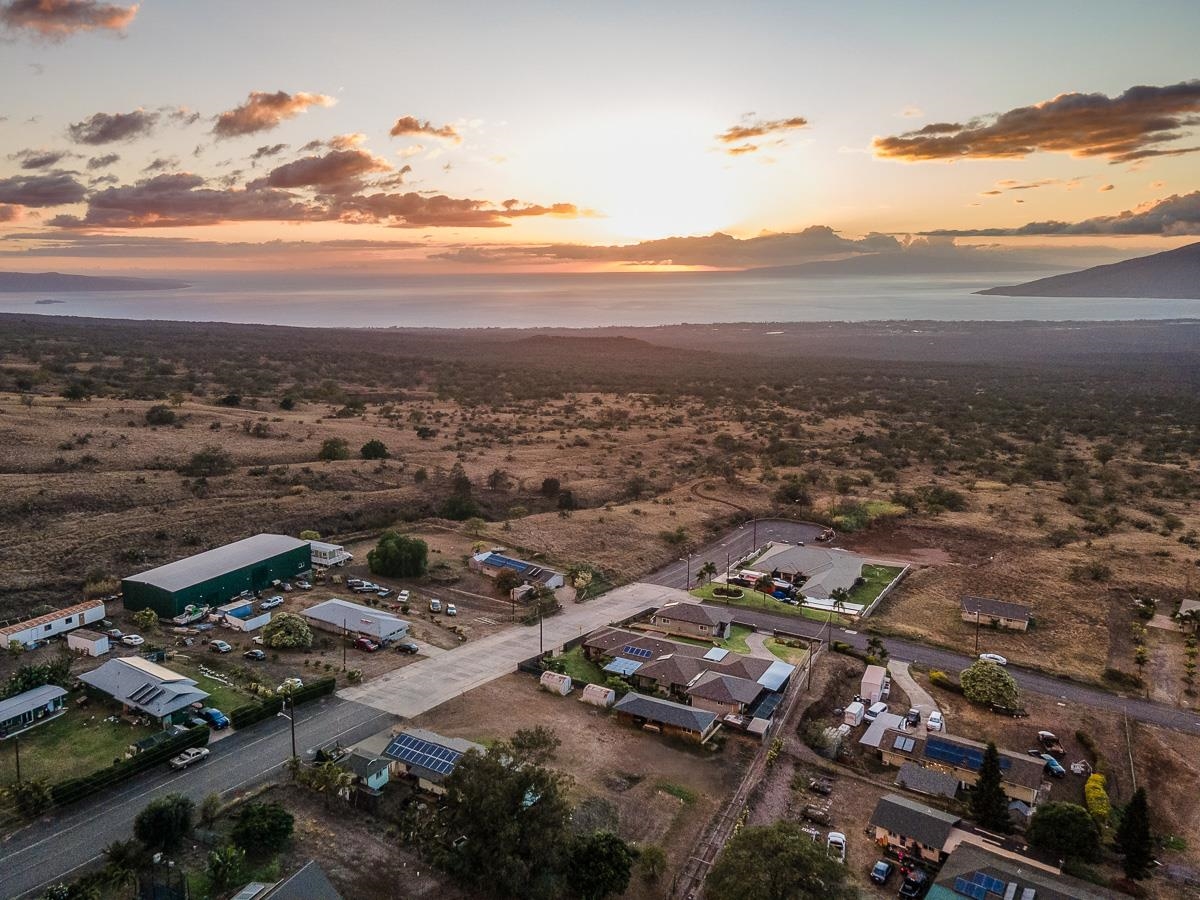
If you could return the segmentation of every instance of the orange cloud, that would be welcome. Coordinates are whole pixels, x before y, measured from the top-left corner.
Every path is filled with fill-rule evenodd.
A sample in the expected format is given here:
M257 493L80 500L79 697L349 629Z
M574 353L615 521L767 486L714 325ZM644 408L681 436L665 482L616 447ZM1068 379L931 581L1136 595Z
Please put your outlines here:
M22 207L16 205L0 204L0 223L13 222L20 219L22 212Z
M761 138L803 128L809 124L804 117L790 117L792 118L763 121L761 120L733 126L716 136L717 140L725 144L738 145L729 147L724 151L730 155L740 155L756 152L762 145L749 143L752 139Z
M1021 158L1038 151L1067 153L1076 157L1102 157L1115 164L1159 156L1182 155L1200 150L1200 145L1178 148L1161 146L1182 138L1187 128L1200 124L1200 79L1161 87L1136 85L1114 99L1102 94L1065 93L1041 103L962 123L939 122L896 136L875 138L874 147L876 156L909 161Z
M390 135L394 137L399 136L426 135L451 141L456 144L462 142L462 135L451 125L435 126L428 120L422 121L412 116L403 116L397 120L390 130Z
M1109 216L1100 216L1074 223L1059 221L1031 222L1015 228L947 229L926 232L927 235L944 237L973 236L990 237L1044 235L1096 235L1109 234L1174 236L1200 235L1200 190L1187 195L1175 195Z
M139 8L137 4L126 7L89 0L12 0L0 5L0 23L12 30L25 30L47 40L59 41L76 33L97 30L121 31L134 19Z
M361 189L363 176L377 172L391 171L391 167L386 161L366 151L354 149L350 150L334 150L322 156L310 156L276 167L265 178L249 183L248 188L255 189L261 187L288 188L312 187L322 193L337 194L351 194Z
M121 141L129 141L151 134L159 119L159 114L138 108L128 113L96 113L87 119L68 125L68 133L74 142L95 146Z
M336 102L334 98L320 94L304 93L290 94L284 91L272 93L256 91L250 93L246 102L219 115L212 131L219 138L235 137L271 130L284 121L295 117L312 106L330 107Z

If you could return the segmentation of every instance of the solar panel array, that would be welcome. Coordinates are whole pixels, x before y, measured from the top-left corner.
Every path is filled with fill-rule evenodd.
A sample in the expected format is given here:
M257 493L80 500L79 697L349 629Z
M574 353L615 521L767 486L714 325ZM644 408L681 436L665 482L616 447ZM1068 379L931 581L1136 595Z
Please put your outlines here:
M986 900L989 894L1000 896L1005 896L1007 883L982 872L976 871L969 879L963 875L955 878L954 891L963 896L969 897L973 900Z
M978 748L964 746L947 742L936 738L928 738L926 743L925 754L928 758L954 766L974 770L981 768L984 751ZM1011 767L1011 761L1001 756L999 765L1003 771Z
M642 659L649 659L653 656L653 652L647 649L637 647L630 645L623 646L622 652L627 655Z
M894 740L893 748L902 752L910 752L914 749L915 743L915 739L911 737L907 737L903 735L897 735Z
M388 756L409 764L418 766L445 776L450 774L463 754L459 751L406 734L400 734L392 740L385 752Z

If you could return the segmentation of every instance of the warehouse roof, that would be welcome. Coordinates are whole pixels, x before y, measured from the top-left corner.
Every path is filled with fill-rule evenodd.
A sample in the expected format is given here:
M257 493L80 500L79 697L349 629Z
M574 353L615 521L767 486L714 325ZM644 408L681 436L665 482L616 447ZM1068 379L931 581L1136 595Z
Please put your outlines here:
M336 598L333 598L302 611L304 617L356 633L368 635L377 639L389 638L400 632L406 632L410 623L391 614Z
M146 584L168 591L177 591L258 563L275 556L301 548L309 549L308 542L284 535L259 534L135 575L126 577L124 581Z

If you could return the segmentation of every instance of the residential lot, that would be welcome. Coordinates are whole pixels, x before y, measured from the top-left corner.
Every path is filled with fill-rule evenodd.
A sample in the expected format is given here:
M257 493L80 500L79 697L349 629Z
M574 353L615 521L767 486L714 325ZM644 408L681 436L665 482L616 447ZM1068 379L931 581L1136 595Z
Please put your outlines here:
M573 778L572 799L596 819L596 826L614 828L625 840L661 845L666 850L671 868L656 889L634 880L626 897L659 897L708 820L734 787L757 745L730 734L719 750L701 748L619 724L610 713L578 702L578 691L563 699L540 690L534 677L514 674L472 691L414 719L412 724L449 736L461 737L483 743L510 737L518 729L544 725L553 729L563 743L551 764Z
M104 704L94 701L83 707L75 705L82 692L68 695L66 710L63 714L20 735L21 775L24 780L45 780L52 783L79 776L103 768L124 757L129 745L158 731L156 727L135 724L131 719L119 718ZM16 780L16 742L10 739L0 746L0 784L8 784Z

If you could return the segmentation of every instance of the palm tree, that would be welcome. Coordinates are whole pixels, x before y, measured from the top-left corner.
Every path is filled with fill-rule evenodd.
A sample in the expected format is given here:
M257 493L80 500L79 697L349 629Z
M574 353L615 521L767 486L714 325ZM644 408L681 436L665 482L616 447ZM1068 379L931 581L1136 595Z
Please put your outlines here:
M310 770L308 774L308 784L316 792L322 795L325 805L329 806L330 796L341 796L342 792L353 784L354 776L332 761L327 761Z
M764 574L757 579L754 585L755 590L763 594L765 598L773 593L774 589L774 581L770 575Z
M716 574L717 570L715 563L711 561L706 561L700 568L697 575L698 579L704 584L709 583Z
M103 850L106 861L104 869L104 880L110 885L119 890L136 884L139 872L147 863L145 847L135 839L113 841Z

